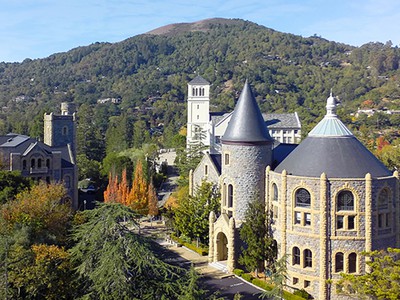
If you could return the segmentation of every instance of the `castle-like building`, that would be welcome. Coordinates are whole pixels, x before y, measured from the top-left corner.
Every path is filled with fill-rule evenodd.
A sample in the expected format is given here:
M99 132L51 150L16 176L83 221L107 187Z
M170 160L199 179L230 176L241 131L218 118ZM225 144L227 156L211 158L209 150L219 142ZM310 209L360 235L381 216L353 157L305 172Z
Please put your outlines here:
M400 217L399 174L388 170L369 150L364 147L336 115L337 100L331 95L327 100L326 115L297 147L274 147L274 140L269 131L248 83L246 82L226 130L221 138L221 155L206 153L197 168L190 173L191 193L204 180L215 183L221 190L221 215L210 214L209 262L225 261L230 272L237 266L242 243L239 234L250 201L262 201L270 216L271 231L278 250L278 257L287 256L288 286L294 290L303 288L316 299L341 299L341 295L337 293L334 282L340 278L340 273L362 274L368 270L362 252L400 246ZM328 284L328 280L332 280L333 284Z
M20 171L22 176L30 177L37 181L42 180L48 182L63 182L65 186L74 209L78 209L78 197L77 182L78 178L76 160L76 119L73 105L66 103L61 103L61 115L52 113L44 115L44 142L38 141L37 139L22 135L11 133L0 137L0 151L2 166L3 170L15 171L16 170Z

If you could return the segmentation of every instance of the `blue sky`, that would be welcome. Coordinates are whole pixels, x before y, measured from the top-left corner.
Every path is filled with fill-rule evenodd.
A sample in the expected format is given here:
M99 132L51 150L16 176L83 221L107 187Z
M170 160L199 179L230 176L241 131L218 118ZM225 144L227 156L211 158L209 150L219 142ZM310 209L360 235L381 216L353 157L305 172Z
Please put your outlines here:
M394 45L400 45L400 1L396 0L250 0L243 1L235 0L228 1L216 0L98 0L0 0L0 61L12 62L21 61L26 58L42 58L58 52L63 52L79 46L84 46L96 42L117 42L170 23L191 22L214 17L239 18L251 21L279 31L292 33L306 37L316 34L327 39L358 46L371 41L385 42L391 40Z

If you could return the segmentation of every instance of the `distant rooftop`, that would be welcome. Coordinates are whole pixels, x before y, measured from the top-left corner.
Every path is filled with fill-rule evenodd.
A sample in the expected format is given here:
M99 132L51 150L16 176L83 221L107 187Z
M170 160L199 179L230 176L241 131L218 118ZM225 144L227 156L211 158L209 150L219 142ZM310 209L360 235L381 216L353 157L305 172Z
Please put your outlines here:
M202 77L199 75L197 76L187 84L191 85L210 85L210 83Z

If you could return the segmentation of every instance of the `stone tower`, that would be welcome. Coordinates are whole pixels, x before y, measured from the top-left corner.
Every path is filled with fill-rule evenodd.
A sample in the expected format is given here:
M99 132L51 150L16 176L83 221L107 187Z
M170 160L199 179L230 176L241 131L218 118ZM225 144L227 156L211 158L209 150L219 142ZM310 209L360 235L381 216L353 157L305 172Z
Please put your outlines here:
M69 145L75 157L76 143L76 117L74 112L74 108L73 104L67 103L61 103L61 115L57 115L53 113L47 114L44 115L44 143L50 146L55 147L60 147Z
M272 148L273 140L269 134L261 113L247 81L246 82L226 131L221 140L222 144L221 173L220 182L221 190L221 215L216 222L209 226L214 230L210 237L210 242L214 253L210 253L210 261L216 261L227 260L228 270L233 270L240 246L238 230L244 219L249 202L256 201L265 202L265 168L272 163Z
M209 95L210 89L210 83L200 76L198 76L188 83L188 87L187 126L187 147L193 144L197 144L201 141L204 146L210 146L209 121L209 105L210 99Z

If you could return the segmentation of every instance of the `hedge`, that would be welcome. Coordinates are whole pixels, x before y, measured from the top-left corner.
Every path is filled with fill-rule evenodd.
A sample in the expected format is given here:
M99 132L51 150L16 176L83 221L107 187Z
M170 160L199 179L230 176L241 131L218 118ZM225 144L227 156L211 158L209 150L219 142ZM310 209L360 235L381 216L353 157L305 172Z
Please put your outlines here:
M244 273L244 271L240 269L234 269L234 274L255 285L263 289L268 291L272 290L273 286L265 281L261 279L255 278L249 273ZM288 300L306 300L306 298L301 297L297 295L295 295L289 292L284 290L283 293L283 299Z
M194 251L203 256L209 255L208 254L208 248L201 247L197 247L195 244L189 243L183 239L175 236L174 234L171 234L171 239L173 239L173 240Z

